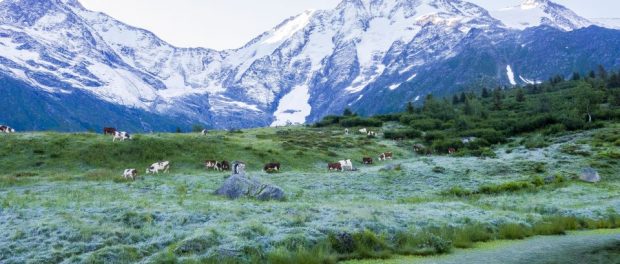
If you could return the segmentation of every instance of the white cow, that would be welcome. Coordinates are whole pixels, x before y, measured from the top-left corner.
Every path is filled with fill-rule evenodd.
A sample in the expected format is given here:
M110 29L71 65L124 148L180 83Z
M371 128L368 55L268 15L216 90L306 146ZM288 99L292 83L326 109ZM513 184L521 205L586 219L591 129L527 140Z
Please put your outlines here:
M15 133L15 130L12 128L8 126L2 125L0 125L0 133L5 133L9 134L11 133Z
M342 171L343 170L353 171L353 167L352 163L350 159L346 159L348 160L342 160L338 162L341 164Z
M137 177L137 170L135 169L125 169L124 173L123 174L124 178L127 179L132 178L130 179L135 180Z
M117 139L121 141L130 140L132 139L131 135L127 132L121 131L116 131L113 138L113 142L115 142Z
M148 168L146 169L146 173L148 174L150 173L157 174L161 171L165 172L163 173L169 173L170 163L169 161L161 161L163 162L158 162L153 164Z
M207 135L208 132L207 129L203 129L201 132L202 135Z
M349 135L349 130L347 127L345 130L345 135Z
M362 134L367 134L368 132L369 131L365 128L361 129L358 131Z
M377 135L377 133L373 131L368 131L367 136L372 137L376 137Z

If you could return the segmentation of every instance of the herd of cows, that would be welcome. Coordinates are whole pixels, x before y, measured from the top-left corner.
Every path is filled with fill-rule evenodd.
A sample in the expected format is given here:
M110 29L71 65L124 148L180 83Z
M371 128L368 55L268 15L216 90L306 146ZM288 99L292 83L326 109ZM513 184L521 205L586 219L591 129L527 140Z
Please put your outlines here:
M228 171L242 163L245 168L244 162L235 161L231 167L231 163L225 160L220 161L214 160L205 160L204 165L207 170L224 171ZM350 158L332 163L328 163L327 168L330 171L356 171ZM128 132L122 131L118 131L114 128L110 127L103 128L103 135L113 135L113 142L119 141L132 140L132 136ZM169 161L160 161L153 164L146 169L146 174L157 174L160 172L168 173L171 165ZM281 171L281 164L278 162L271 162L264 165L263 171L270 173ZM126 179L136 180L138 174L138 170L134 168L124 170L123 177ZM413 148L414 151L419 153L432 154L431 150L420 144L416 144ZM393 159L393 152L385 152L378 155L378 161ZM376 132L364 128L359 130L359 133L372 137L377 136ZM0 125L0 133L15 133L14 129L5 125ZM362 164L369 165L373 164L374 160L372 157L362 157ZM457 150L453 148L449 148L447 153L452 154ZM201 131L202 136L207 134L207 130L205 129ZM350 133L348 128L343 132L347 135Z

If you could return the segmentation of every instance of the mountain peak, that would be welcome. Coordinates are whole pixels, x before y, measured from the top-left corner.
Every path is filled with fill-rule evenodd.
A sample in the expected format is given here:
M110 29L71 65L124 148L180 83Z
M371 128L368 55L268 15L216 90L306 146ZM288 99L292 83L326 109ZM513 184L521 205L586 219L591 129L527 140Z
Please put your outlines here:
M493 16L501 20L506 27L522 30L526 28L539 26L543 25L557 28L565 31L569 31L589 26L594 23L578 15L569 9L561 5L548 0L525 0L520 5L506 8L492 12Z

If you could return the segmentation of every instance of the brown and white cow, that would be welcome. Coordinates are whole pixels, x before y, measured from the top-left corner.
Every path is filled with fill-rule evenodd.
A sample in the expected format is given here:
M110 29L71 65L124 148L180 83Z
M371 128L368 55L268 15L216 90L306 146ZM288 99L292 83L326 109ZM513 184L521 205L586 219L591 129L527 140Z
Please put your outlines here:
M5 133L9 134L11 133L15 133L15 130L12 128L8 126L4 125L0 125L0 133Z
M146 169L146 173L148 174L150 173L157 174L161 171L168 173L169 171L170 166L170 162L168 161L162 161L153 164L148 168Z
M273 162L265 165L263 170L266 172L276 172L280 170L281 168L281 164L278 162Z
M103 130L103 134L106 135L115 135L116 130L117 132L116 128L110 127L104 127Z
M416 144L413 146L413 150L418 153L421 153L425 151L426 149L426 147L424 145L420 144Z
M373 159L370 157L363 157L363 164L373 164Z
M205 164L205 168L208 170L211 169L219 171L223 170L223 165L221 162L214 160L206 160L204 164Z
M114 134L113 141L114 143L117 139L121 141L130 140L132 139L131 135L127 132L123 131L115 131Z
M225 160L224 160L220 162L221 166L220 165L221 170L225 171L229 171L231 168L231 166L229 162Z
M137 176L138 173L136 169L125 169L123 175L126 180L129 179L134 180L138 177Z
M454 148L450 147L449 149L448 147L448 152L449 154L453 154L456 153L457 150Z
M379 160L383 161L388 159L392 159L393 157L393 153L391 152L384 152L379 155Z
M342 171L342 165L339 163L328 163L328 170L333 171L331 170L338 171Z

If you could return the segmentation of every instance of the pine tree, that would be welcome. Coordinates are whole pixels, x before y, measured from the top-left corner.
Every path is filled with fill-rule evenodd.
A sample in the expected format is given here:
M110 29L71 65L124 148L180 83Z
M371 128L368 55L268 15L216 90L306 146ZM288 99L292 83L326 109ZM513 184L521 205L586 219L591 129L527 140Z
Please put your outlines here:
M465 92L463 92L460 94L459 101L460 103L464 103L466 99L466 95Z
M500 89L499 87L495 89L493 93L493 106L494 110L501 110L502 106L502 99L503 97L501 87Z
M572 78L573 81L577 81L581 79L581 77L579 73L578 72L574 72Z
M518 88L516 94L516 101L519 102L524 102L525 100L525 96L524 92L522 88Z
M452 102L453 105L457 105L459 103L459 99L457 95L453 95Z
M352 116L354 115L351 109L350 108L346 108L343 112L343 116Z
M592 70L591 70L588 75L589 78L592 79L596 79L596 75L594 71Z
M409 114L413 114L415 111L415 109L412 102L410 101L409 101L406 106L406 112Z
M482 93L482 98L488 98L489 96L489 92L487 88L485 88L487 87L483 88Z
M599 65L598 68L598 77L603 80L607 80L608 76L608 74L606 70L603 65Z

